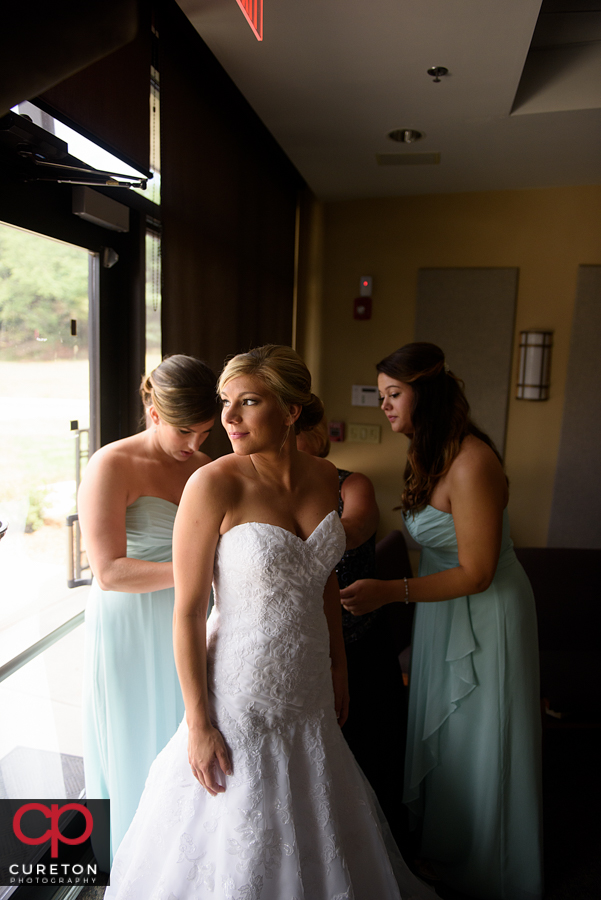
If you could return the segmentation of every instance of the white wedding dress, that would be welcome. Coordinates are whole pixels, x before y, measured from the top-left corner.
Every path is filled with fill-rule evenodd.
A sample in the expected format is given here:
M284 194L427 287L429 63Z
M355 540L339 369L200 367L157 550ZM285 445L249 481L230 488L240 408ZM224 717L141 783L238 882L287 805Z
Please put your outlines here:
M234 775L222 778L227 790L212 798L193 777L187 758L187 729L185 721L152 766L135 818L116 855L105 900L223 900L399 900L433 900L438 895L410 874L393 842L386 846L372 794L345 741L336 720L330 667L328 630L323 608L323 590L328 576L344 551L346 538L336 512L329 513L306 541L281 528L263 523L248 523L231 528L218 542L214 573L215 605L208 622L208 673L212 717L230 749Z

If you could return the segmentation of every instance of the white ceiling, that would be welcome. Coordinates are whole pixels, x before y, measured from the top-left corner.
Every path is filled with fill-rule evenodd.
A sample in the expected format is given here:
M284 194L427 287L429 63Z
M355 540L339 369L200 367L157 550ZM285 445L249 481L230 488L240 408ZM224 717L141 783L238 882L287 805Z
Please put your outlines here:
M179 5L319 198L334 199L525 188L601 183L601 51L601 43L592 28L601 18L601 0L546 0L545 7L554 18L545 18L554 37L548 40L539 28L539 54L545 56L534 74L527 100L511 114L542 0L264 0L264 40L258 43L235 0L178 0ZM376 153L440 153L440 165L377 166ZM392 142L386 135L395 128L414 128L424 133L424 139L409 146ZM551 42L557 54L558 32L566 34L568 58L556 69L544 47ZM446 66L450 74L435 84L425 70L432 66ZM557 18L558 10L567 6L580 11L563 20ZM587 87L592 79L600 86L598 104ZM585 56L579 70L573 59L581 47ZM549 84L559 87L549 100ZM532 100L542 93L546 96L542 104Z

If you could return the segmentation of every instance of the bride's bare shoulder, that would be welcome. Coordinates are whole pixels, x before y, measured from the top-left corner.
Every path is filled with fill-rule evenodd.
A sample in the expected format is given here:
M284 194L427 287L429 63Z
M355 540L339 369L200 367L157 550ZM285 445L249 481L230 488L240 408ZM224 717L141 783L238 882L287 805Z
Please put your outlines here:
M240 483L243 476L237 459L232 453L202 465L194 472L187 481L185 491L189 494L193 493L198 497L202 496L206 499L219 497L223 499L225 505L229 505L232 499L236 497L240 490Z
M306 457L306 476L316 488L332 492L337 498L338 494L338 470L329 460L304 454L302 455Z

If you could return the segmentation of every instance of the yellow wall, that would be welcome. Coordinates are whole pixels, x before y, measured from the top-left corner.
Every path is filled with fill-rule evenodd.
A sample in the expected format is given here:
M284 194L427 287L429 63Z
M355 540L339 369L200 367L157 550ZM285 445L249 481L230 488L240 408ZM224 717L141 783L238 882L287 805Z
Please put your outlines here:
M505 458L511 489L510 511L514 541L521 546L545 546L561 425L571 325L579 264L601 264L601 185L565 188L376 199L323 204L323 223L318 209L311 212L323 235L323 262L313 246L312 303L300 302L300 322L309 315L310 322L298 347L312 362L329 419L382 425L382 443L374 446L347 442L334 446L330 459L341 467L366 472L374 482L382 515L380 534L399 526L400 515L391 511L400 494L407 439L391 434L380 410L351 407L351 384L375 384L375 363L401 345L413 340L417 273L420 267L519 267L513 385L516 380L518 331L528 328L543 328L555 331L551 378L551 399L540 403L515 400L511 390ZM374 276L372 320L356 322L352 317L352 301L358 294L359 277L365 273ZM316 287L316 259L324 270L321 291ZM315 322L315 302L321 305L321 321Z
M296 292L297 306L293 330L293 345L300 353L311 371L313 391L321 396L322 301L323 294L324 210L322 205L307 188L299 198L297 226L300 230L297 234L299 252L296 276Z

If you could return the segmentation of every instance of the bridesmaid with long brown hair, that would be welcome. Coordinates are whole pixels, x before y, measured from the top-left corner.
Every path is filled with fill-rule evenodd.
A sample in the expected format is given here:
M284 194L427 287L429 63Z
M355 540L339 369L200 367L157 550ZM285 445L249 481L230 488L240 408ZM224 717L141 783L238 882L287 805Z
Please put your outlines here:
M377 364L382 408L394 432L410 438L401 507L408 530L422 546L419 577L394 581L360 580L340 592L344 607L361 615L384 604L403 601L417 603L413 636L404 801L421 825L421 871L481 900L538 900L542 895L540 732L537 629L534 601L530 584L512 549L507 512L508 486L499 454L489 438L471 420L462 382L450 371L440 347L427 343L409 343Z

